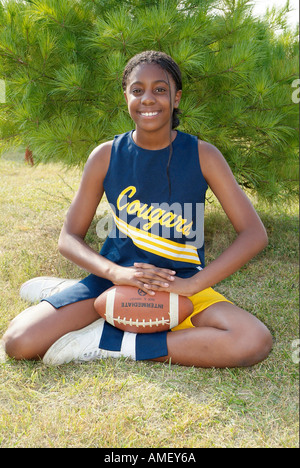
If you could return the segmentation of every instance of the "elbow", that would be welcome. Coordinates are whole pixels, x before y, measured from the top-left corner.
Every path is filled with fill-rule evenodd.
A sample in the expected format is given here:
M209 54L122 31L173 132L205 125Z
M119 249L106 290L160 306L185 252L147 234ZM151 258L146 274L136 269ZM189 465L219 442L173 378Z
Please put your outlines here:
M78 236L73 233L69 232L64 228L63 228L60 234L58 242L58 251L59 251L61 255L70 260L72 260L74 255L77 252L80 247L80 241L82 240L80 236Z
M266 248L268 244L268 236L265 228L263 225L256 234L256 240L258 251L259 252Z
M262 248L263 250L266 246L267 247L269 241L267 232L264 226L262 225L261 233L262 241L261 239L262 244Z
M66 255L66 237L62 230L58 242L58 250L61 255L64 256Z
M62 244L60 240L58 243L58 249L59 253L63 256L65 256L65 248L63 244Z
M264 242L263 249L266 248L269 242L268 236L266 230L265 233Z
M266 231L263 225L259 225L261 226L254 226L248 229L245 233L247 239L246 242L248 246L249 250L249 253L251 257L252 258L258 254L263 250L265 249L268 244L268 236Z

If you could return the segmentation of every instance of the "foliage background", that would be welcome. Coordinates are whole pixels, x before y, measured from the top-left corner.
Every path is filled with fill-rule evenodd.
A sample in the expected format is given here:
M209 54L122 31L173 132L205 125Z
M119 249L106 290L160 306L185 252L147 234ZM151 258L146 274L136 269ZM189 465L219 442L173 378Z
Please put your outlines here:
M240 184L255 191L262 197L270 200L289 199L298 193L298 107L292 100L293 84L298 72L298 35L286 25L287 4L282 10L271 11L265 19L254 18L249 0L162 0L59 0L4 0L0 6L0 75L6 82L6 102L0 105L0 149L3 151L21 144L33 150L35 162L62 161L68 165L83 165L90 151L100 143L132 128L133 124L128 114L121 88L121 75L127 60L134 54L146 49L159 49L171 54L180 66L183 74L184 93L181 105L181 130L195 134L217 146L224 154Z

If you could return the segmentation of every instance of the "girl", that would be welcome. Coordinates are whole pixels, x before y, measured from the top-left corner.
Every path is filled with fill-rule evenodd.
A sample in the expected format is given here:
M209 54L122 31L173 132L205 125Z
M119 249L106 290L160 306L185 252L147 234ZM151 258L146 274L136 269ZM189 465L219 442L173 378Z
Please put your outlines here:
M132 58L126 66L123 77L123 88L130 115L135 123L135 129L97 147L91 154L86 164L80 186L68 212L59 240L59 250L65 257L91 273L87 278L58 293L49 296L14 319L4 337L7 355L19 359L43 359L46 364L61 364L66 362L124 356L134 359L154 359L188 366L211 367L250 366L266 358L272 346L272 338L267 328L256 318L233 304L210 287L237 271L267 245L266 232L252 205L235 180L222 154L214 146L175 129L179 123L177 114L182 92L181 74L177 65L166 53L147 51ZM94 308L95 298L112 285L131 285L153 295L160 290L173 292L190 298L194 306L192 315L169 333L140 334L124 333L100 319ZM206 191L208 184L217 197L237 233L236 239L220 256L204 268L203 211ZM113 209L115 225L99 254L91 249L84 240L104 191Z

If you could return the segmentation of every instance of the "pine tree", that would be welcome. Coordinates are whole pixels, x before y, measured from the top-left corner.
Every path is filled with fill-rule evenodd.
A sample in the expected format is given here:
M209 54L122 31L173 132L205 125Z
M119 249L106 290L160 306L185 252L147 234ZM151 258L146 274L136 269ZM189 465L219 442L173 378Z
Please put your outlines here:
M133 124L128 114L121 87L122 72L127 61L134 54L147 49L157 49L169 53L181 67L184 83L180 129L212 143L222 151L240 184L268 200L294 196L297 192L298 180L298 105L292 101L293 85L298 69L298 33L287 27L285 20L289 4L282 9L269 11L265 19L254 18L250 0L59 0L4 0L0 6L0 77L6 82L6 102L0 105L0 147L3 151L10 146L23 145L32 151L36 162L61 161L70 165L84 164L89 153L98 144L132 128Z

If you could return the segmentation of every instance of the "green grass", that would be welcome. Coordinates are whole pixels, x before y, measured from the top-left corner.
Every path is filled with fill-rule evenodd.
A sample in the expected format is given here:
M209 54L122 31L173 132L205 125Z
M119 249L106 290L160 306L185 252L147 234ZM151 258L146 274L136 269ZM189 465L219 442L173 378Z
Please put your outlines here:
M261 319L271 329L274 339L274 347L267 360L254 367L237 369L195 369L156 363L119 360L105 360L82 365L71 364L55 368L46 367L40 362L17 362L8 358L0 363L0 446L4 448L21 447L74 447L137 448L144 447L183 448L212 447L239 448L298 447L298 366L292 358L294 340L298 340L298 217L297 206L278 209L258 205L258 209L269 233L269 245L259 256L230 278L217 285L216 289ZM57 253L57 240L66 211L80 180L80 172L52 164L30 168L18 157L0 158L0 218L0 282L1 292L0 315L0 337L4 333L10 320L28 305L19 298L19 288L23 282L35 276L46 275L70 277L82 277L86 274ZM223 250L233 237L232 229L223 214L213 204L208 207L206 225L207 259L211 260ZM88 235L89 241L97 250L100 246L93 223Z

